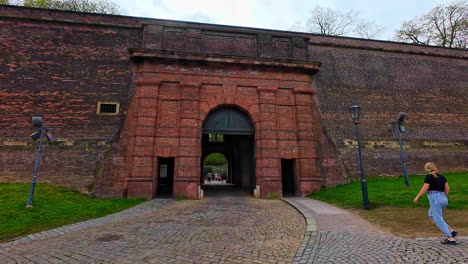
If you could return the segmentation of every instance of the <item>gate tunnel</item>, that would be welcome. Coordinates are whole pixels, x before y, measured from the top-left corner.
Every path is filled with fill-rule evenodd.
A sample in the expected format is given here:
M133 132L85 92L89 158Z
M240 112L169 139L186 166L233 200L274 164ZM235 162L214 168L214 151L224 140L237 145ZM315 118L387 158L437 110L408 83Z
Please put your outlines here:
M210 113L203 124L201 168L200 182L206 196L239 193L252 193L255 188L255 139L255 129L248 115L236 107L229 106L219 108ZM220 175L222 181L206 182L209 176L214 177L203 172L203 162L207 156L212 153L220 153L226 157L228 165L224 175Z

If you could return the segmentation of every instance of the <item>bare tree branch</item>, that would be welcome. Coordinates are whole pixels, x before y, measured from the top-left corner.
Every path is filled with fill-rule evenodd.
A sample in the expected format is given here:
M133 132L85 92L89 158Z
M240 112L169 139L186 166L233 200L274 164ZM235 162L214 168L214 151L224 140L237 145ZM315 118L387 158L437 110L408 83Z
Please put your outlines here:
M352 25L355 23L357 15L352 11L346 13L342 13L338 11L328 8L324 8L319 6L312 10L311 15L306 24L306 31L314 33L319 33L325 35L333 35L340 36L346 34L352 30Z
M448 5L441 5L434 8L426 14L420 17L417 17L409 21L405 21L396 33L396 40L401 41L429 45L435 45L444 47L463 48L467 48L468 30L468 9L466 0L460 0Z
M355 29L355 33L359 35L362 38L370 39L374 39L383 31L383 27L377 25L373 22L360 21L356 26Z

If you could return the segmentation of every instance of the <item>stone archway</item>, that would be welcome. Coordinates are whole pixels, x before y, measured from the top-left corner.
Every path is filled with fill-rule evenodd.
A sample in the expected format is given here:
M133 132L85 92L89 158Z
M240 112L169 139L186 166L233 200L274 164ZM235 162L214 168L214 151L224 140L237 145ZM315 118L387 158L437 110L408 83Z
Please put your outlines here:
M256 181L255 176L255 143L254 139L255 129L250 117L245 113L236 107L232 106L225 106L216 109L209 113L203 123L202 132L202 161L209 153L218 152L228 157L230 165L231 183L232 187L245 192L252 193L255 188ZM216 186L205 186L204 190L211 189L216 188ZM226 186L219 186L225 189Z

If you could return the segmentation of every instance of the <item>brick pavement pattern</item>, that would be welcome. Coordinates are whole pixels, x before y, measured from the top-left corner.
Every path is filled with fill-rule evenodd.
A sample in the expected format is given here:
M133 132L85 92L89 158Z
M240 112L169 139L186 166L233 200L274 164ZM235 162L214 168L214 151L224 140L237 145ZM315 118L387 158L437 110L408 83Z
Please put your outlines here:
M437 263L468 263L468 237L457 237L458 246L440 244L441 238L430 238L410 239L395 237L355 214L323 202L306 198L287 198L286 201L295 207L307 218L312 218L314 223L314 229L308 229L294 259L292 264L312 263L316 264L323 263L380 263L384 264L391 263L418 263L422 264Z
M264 200L240 197L225 197L200 200L189 200L176 202L158 210L126 218L121 217L118 221L110 222L63 234L13 245L0 247L0 263L291 263L303 239L305 227L304 218L293 208L278 200Z

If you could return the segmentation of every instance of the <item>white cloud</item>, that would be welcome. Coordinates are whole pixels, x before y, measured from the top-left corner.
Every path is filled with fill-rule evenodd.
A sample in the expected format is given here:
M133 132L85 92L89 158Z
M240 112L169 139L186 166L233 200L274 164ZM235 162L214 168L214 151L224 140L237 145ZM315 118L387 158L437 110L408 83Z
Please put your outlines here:
M352 10L359 12L360 17L369 21L373 21L385 28L381 38L391 39L396 29L401 25L402 21L414 18L428 11L437 5L452 2L448 0L371 0L298 0L291 1L285 0L166 0L114 0L122 7L125 15L200 22L229 25L286 30L296 21L306 21L311 10L318 5L331 8L345 12Z

